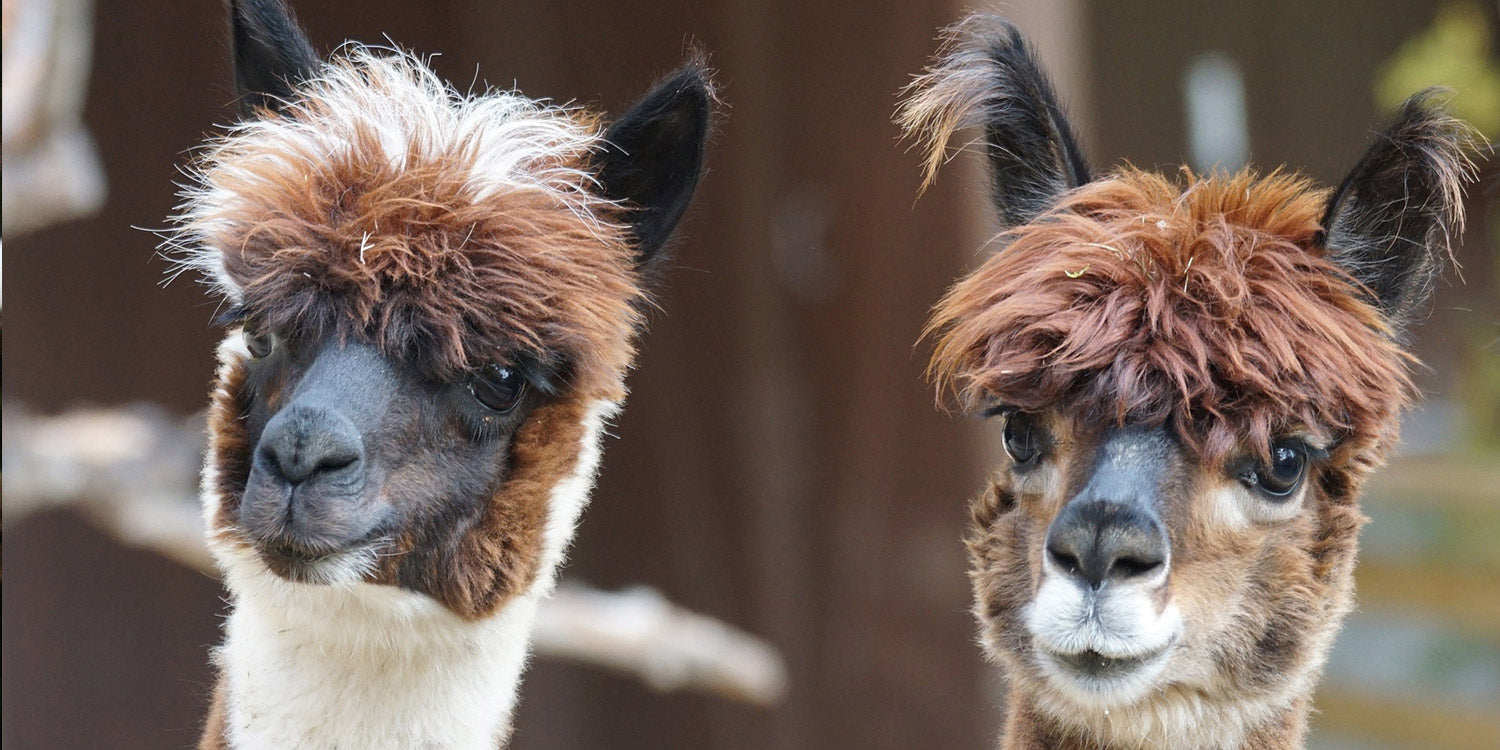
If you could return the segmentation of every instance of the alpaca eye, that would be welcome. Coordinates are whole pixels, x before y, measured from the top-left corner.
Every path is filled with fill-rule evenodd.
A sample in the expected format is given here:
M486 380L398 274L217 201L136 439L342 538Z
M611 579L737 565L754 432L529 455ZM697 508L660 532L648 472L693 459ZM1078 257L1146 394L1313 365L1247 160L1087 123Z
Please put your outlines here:
M274 336L254 329L247 326L244 330L243 337L246 347L252 359L257 360L262 359L269 355L274 348Z
M1285 502L1299 488L1306 473L1308 458L1308 447L1299 440L1283 439L1274 442L1270 448L1270 462L1266 464L1256 463L1241 471L1237 477L1241 482L1274 502Z
M1033 416L1022 412L1013 412L1007 420L1004 431L1004 448L1018 469L1022 470L1030 468L1040 458L1043 448L1043 432Z
M470 378L469 387L471 394L485 407L495 412L506 413L514 409L525 391L525 381L516 369L490 364L477 372Z

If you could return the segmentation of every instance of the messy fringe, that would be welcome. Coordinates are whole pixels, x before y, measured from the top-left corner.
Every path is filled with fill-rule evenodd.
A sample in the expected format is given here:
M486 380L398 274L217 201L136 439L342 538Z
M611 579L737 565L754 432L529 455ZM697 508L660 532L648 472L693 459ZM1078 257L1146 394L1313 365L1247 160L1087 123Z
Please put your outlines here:
M618 205L600 196L588 164L602 145L598 118L579 109L550 105L508 91L463 95L445 84L422 59L401 51L349 45L279 113L241 122L207 147L192 172L168 247L181 269L196 271L251 319L281 336L315 338L331 334L374 341L393 355L415 361L441 378L521 352L570 359L578 376L601 388L617 382L631 358L631 336L640 321L638 303L643 297Z
M1408 370L1414 360L1394 342L1389 326L1354 279L1329 260L1317 244L1326 193L1302 178L1284 173L1195 176L1187 172L1182 188L1159 175L1128 168L1066 195L1052 213L1003 237L1005 247L951 289L935 309L924 334L937 342L928 373L939 390L970 410L998 404L1034 412L1058 407L1094 419L1171 425L1191 450L1214 462L1245 446L1259 451L1288 430L1311 428L1388 449L1395 441L1395 416L1414 396Z

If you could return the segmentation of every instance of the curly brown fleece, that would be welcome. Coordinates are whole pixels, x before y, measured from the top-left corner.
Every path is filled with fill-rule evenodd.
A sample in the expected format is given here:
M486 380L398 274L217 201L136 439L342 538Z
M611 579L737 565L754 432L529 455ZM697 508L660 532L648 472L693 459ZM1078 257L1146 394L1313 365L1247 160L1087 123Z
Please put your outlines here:
M1410 357L1393 340L1387 324L1360 285L1330 261L1319 242L1326 193L1302 178L1284 173L1195 176L1187 172L1181 188L1162 176L1128 168L1070 192L1043 218L1000 237L1004 247L951 289L935 309L927 333L937 339L930 372L941 391L952 392L970 409L993 403L1035 412L1059 406L1073 414L1122 423L1171 424L1185 443L1209 463L1220 461L1242 444L1263 450L1277 434L1302 426L1317 426L1352 442L1387 448L1394 439L1395 415L1411 400Z
M317 340L330 335L373 343L395 359L413 363L439 381L488 364L527 355L546 361L565 360L578 390L620 397L620 378L633 358L632 336L641 322L642 286L619 206L600 197L589 167L600 144L598 117L578 110L549 107L515 96L460 97L414 57L359 50L330 64L324 77L304 85L304 96L275 115L239 125L204 155L187 196L178 243L189 250L184 265L200 267L227 292L246 321L285 338Z

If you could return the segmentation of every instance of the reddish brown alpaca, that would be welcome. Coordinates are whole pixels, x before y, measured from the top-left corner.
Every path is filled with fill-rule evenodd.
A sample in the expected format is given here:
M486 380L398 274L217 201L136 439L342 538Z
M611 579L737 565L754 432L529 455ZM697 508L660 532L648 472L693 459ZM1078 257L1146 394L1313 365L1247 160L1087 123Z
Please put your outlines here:
M930 373L966 409L1004 418L1005 457L987 492L975 501L968 540L975 605L987 654L1006 671L1011 688L1003 747L1015 750L1050 748L1301 748L1313 689L1339 623L1351 606L1361 484L1395 444L1399 414L1413 395L1399 329L1426 296L1450 238L1462 225L1461 190L1472 169L1462 152L1466 131L1422 94L1410 100L1337 191L1323 191L1291 173L1184 176L1178 181L1128 168L1093 179L1054 95L1018 32L1003 20L980 14L956 26L938 60L913 86L900 121L929 148L929 178L945 157L946 142L960 127L981 126L1004 231L997 252L954 287L935 309L927 332L936 342Z

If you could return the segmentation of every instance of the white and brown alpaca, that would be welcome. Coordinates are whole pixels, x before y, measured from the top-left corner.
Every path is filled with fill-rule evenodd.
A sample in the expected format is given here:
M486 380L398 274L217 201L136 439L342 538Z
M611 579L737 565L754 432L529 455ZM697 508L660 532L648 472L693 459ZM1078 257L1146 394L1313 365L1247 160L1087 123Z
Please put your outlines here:
M1398 416L1413 394L1398 329L1426 297L1449 239L1461 224L1461 189L1472 168L1461 152L1466 130L1421 94L1409 101L1337 190L1327 192L1290 173L1184 176L1179 183L1128 167L1094 178L1042 72L1016 29L994 16L977 15L956 26L934 65L914 83L900 120L927 145L929 180L956 129L979 127L1003 226L997 252L953 287L935 310L927 332L937 342L930 373L964 408L1003 419L1005 456L988 490L975 501L967 543L982 643L1011 684L1003 748L1293 748L1302 746L1312 693L1340 622L1351 607L1361 485L1396 442Z
M230 333L220 347L203 492L210 542L233 598L224 644L214 655L220 674L202 748L493 748L506 742L534 613L549 591L593 482L604 426L620 407L646 294L642 279L688 204L699 178L711 98L705 67L694 60L663 81L607 129L596 115L503 93L461 96L410 54L351 46L323 62L279 0L230 2L235 73L245 118L209 147L196 167L174 242L225 298Z

